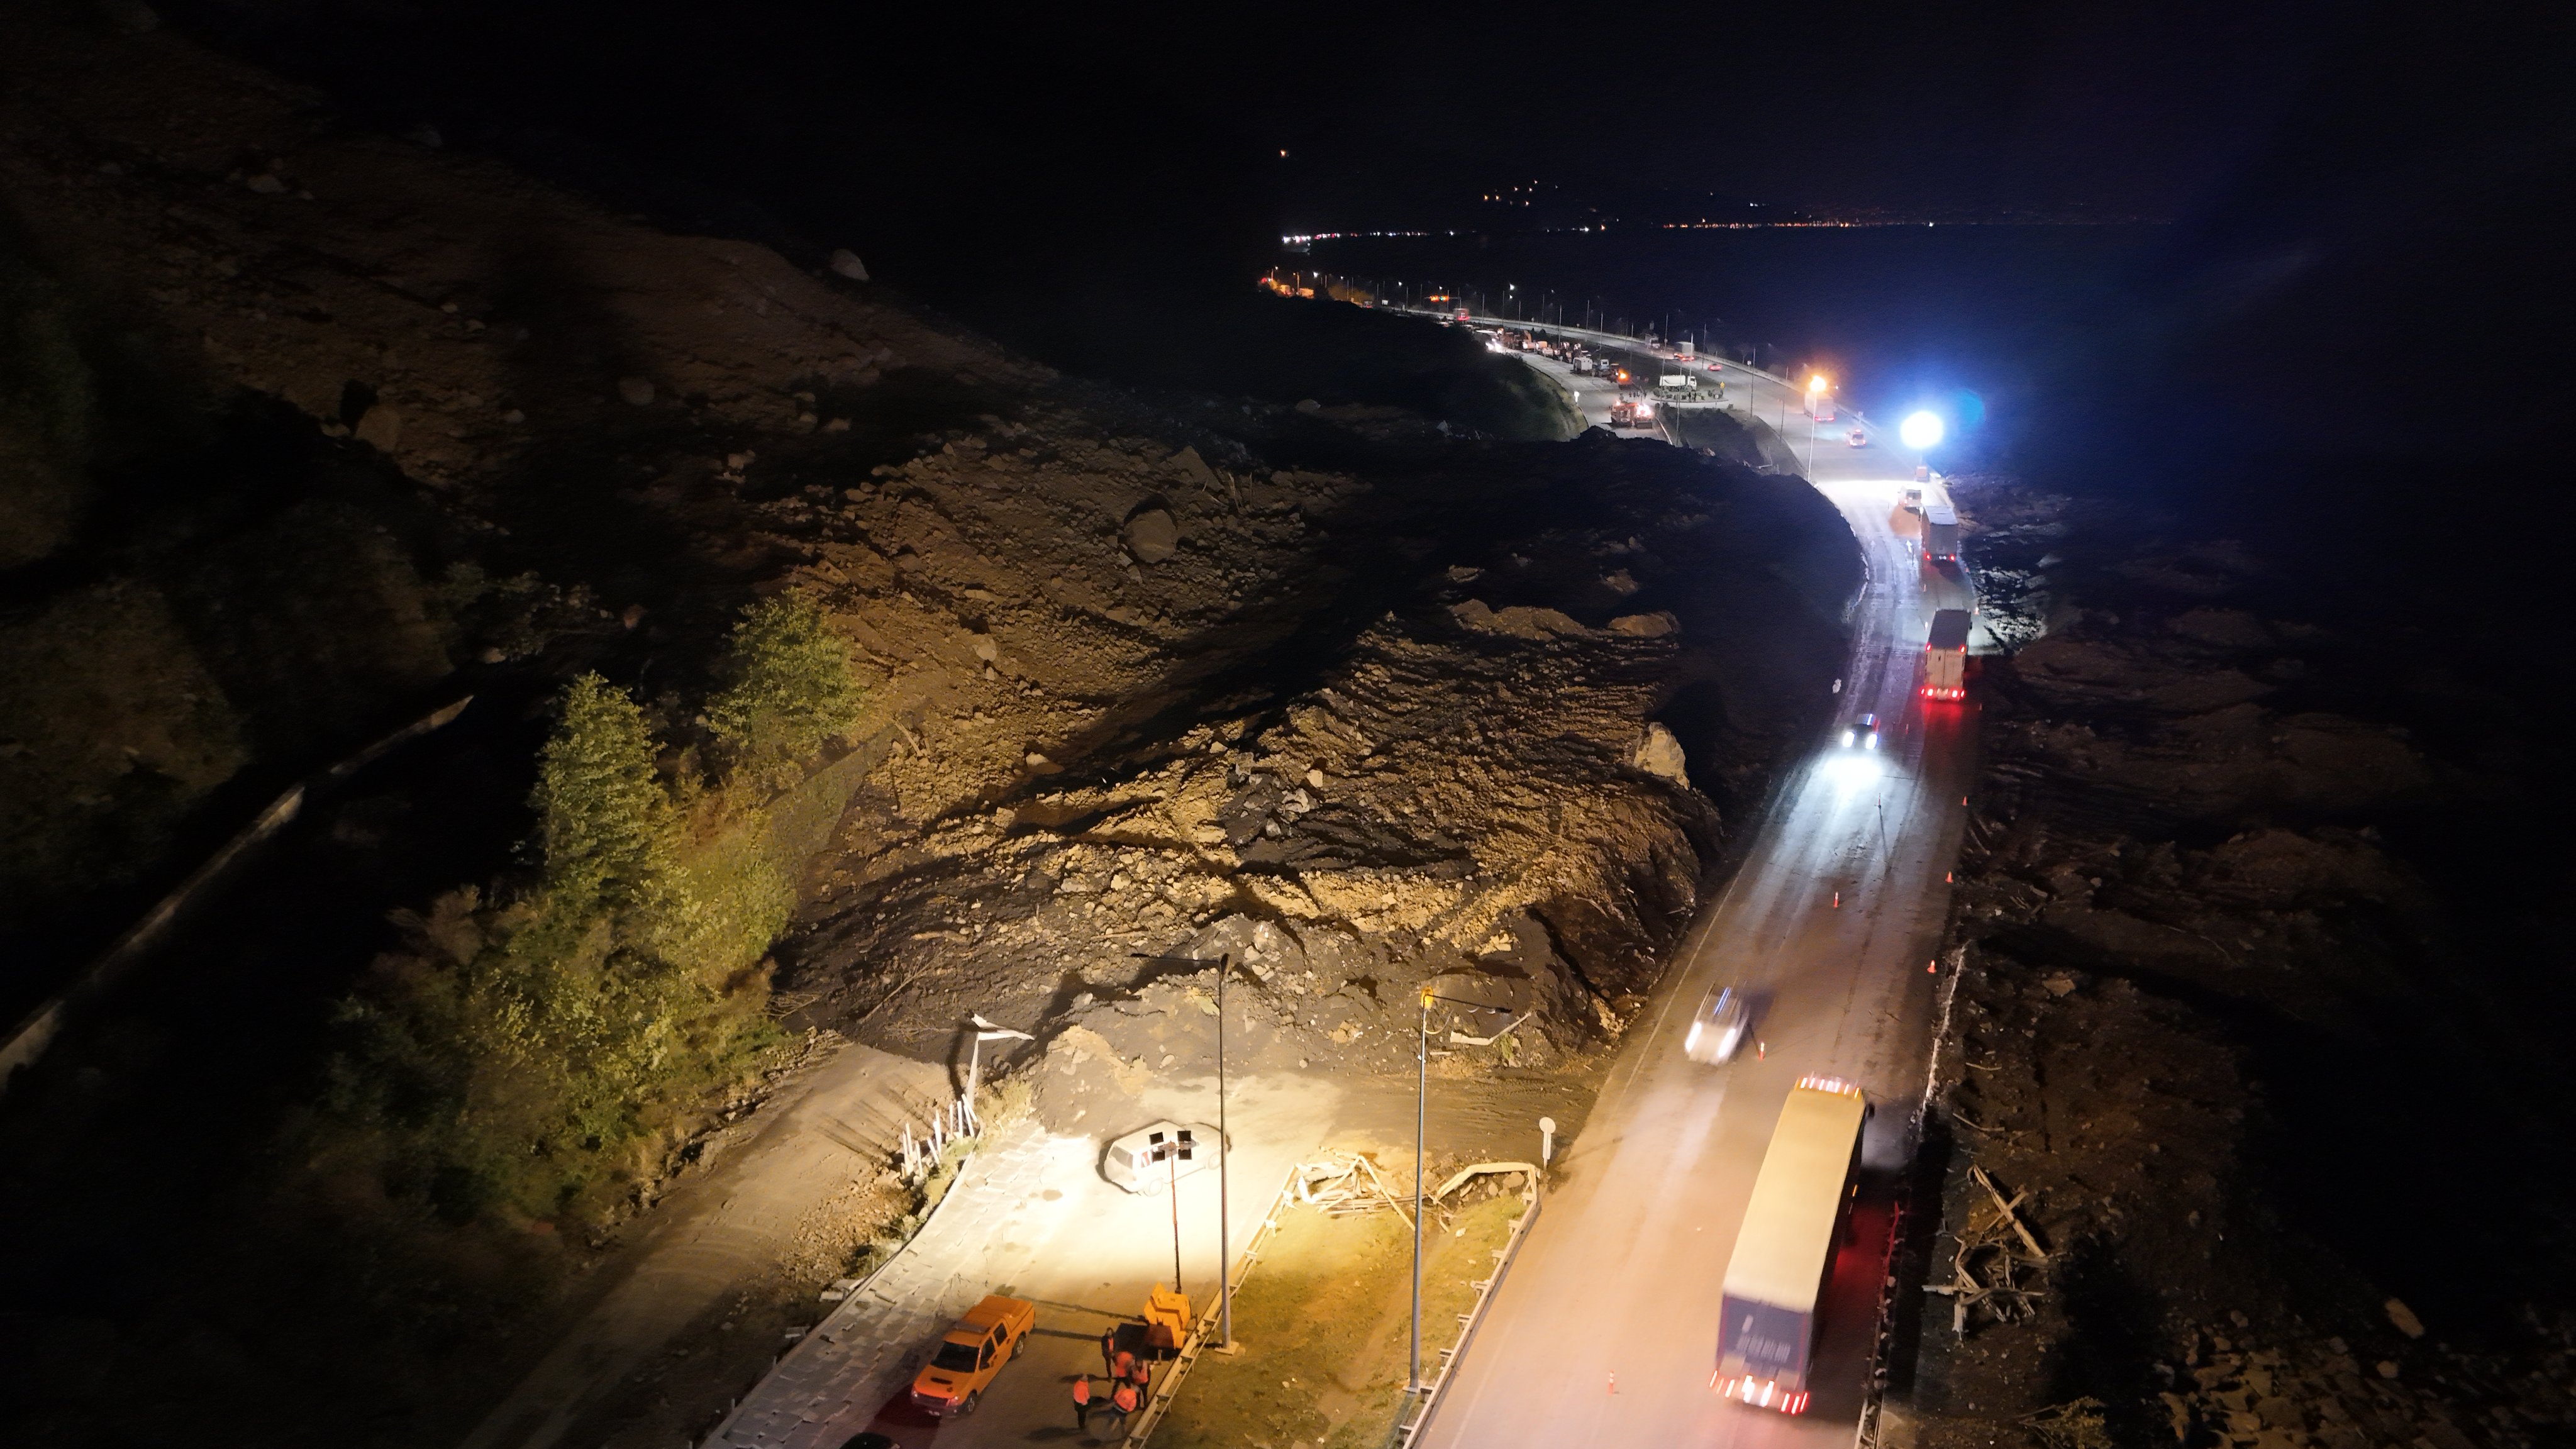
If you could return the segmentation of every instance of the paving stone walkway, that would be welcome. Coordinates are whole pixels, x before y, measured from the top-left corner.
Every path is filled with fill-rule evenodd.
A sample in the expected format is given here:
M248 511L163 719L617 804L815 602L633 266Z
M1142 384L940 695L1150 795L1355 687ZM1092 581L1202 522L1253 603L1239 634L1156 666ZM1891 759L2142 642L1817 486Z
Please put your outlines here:
M800 1220L856 1177L872 1174L889 1159L904 1121L947 1089L942 1070L854 1044L843 1047L753 1127L747 1125L716 1170L673 1194L618 1280L463 1442L459 1449L555 1449L584 1413L701 1316L719 1310L729 1294L769 1271Z
M941 1449L969 1449L1071 1434L1066 1386L1077 1373L1097 1370L1099 1332L1137 1312L1150 1288L1184 1270L1184 1287L1204 1294L1216 1277L1221 1180L1212 1170L1181 1177L1171 1192L1134 1194L1105 1181L1099 1169L1104 1137L1158 1120L1206 1123L1215 1116L1214 1079L1186 1078L1152 1085L1139 1098L1106 1103L1101 1136L1048 1134L1033 1120L995 1129L928 1224L903 1251L796 1345L704 1442L704 1449L837 1449L876 1420L956 1317L989 1292L1036 1301L1039 1327L971 1416L946 1421L930 1437L908 1428L906 1442L936 1436ZM1232 1102L1232 1248L1239 1253L1270 1206L1289 1163L1311 1150L1333 1122L1342 1094L1337 1085L1301 1075L1238 1079Z
M995 1132L996 1140L971 1157L945 1199L914 1240L795 1346L705 1443L737 1449L794 1449L838 1443L860 1430L909 1377L948 1323L994 1288L1025 1248L1009 1240L1016 1216L1050 1178L1063 1179L1085 1170L1092 1143L1047 1135L1029 1121Z

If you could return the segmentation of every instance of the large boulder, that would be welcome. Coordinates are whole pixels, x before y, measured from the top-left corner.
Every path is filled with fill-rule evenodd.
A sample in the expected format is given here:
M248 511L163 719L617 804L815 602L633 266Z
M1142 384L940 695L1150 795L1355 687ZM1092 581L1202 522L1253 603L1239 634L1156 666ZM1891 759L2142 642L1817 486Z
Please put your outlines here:
M1683 748L1668 727L1660 722L1649 722L1632 754L1632 763L1636 768L1665 779L1684 789L1690 788Z
M1167 510L1158 507L1143 509L1128 519L1124 533L1124 540L1128 553L1140 563L1150 565L1166 561L1176 552L1178 539L1177 522Z

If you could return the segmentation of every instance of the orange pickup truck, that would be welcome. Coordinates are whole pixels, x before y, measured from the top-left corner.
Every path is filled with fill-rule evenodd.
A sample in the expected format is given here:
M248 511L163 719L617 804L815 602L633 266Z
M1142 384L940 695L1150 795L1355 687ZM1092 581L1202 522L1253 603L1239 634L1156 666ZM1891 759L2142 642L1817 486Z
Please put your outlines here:
M1029 1301L988 1294L947 1333L931 1361L917 1373L909 1395L915 1405L938 1417L970 1413L1003 1365L1008 1362L1034 1326L1035 1305Z

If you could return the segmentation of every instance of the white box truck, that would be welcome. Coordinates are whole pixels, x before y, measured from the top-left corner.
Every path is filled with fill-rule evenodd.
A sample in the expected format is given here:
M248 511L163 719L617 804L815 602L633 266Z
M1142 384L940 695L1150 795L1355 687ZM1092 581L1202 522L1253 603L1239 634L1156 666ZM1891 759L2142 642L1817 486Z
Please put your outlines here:
M1723 1283L1715 1388L1738 1403L1801 1414L1811 1401L1812 1356L1826 1284L1854 1195L1862 1128L1870 1111L1858 1086L1832 1077L1802 1077L1784 1105L1756 1181Z
M1943 609L1934 614L1924 655L1923 683L1920 692L1926 700L1955 701L1963 698L1968 654L1968 637L1972 618L1967 610Z
M1926 561L1937 563L1956 562L1959 556L1959 525L1954 511L1947 503L1927 503L1924 507L1923 555Z

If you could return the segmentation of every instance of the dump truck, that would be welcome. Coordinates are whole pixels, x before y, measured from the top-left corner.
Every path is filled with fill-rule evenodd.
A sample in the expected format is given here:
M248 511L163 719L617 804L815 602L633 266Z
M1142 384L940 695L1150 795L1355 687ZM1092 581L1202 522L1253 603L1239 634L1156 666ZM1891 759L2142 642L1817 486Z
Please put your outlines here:
M910 1391L911 1403L937 1417L971 1413L986 1389L1034 1328L1034 1303L996 1294L984 1297L948 1331L928 1364L917 1373Z
M1858 1085L1835 1078L1807 1075L1790 1092L1763 1160L1723 1282L1716 1371L1711 1384L1726 1397L1749 1405L1797 1415L1809 1407L1813 1350L1826 1286L1854 1197L1862 1127L1871 1111Z
M1934 563L1956 562L1959 556L1959 528L1955 512L1947 503L1927 503L1923 510L1925 525L1922 547L1924 560Z
M1971 619L1968 610L1944 609L1934 613L1924 654L1923 681L1920 692L1924 699L1938 701L1955 701L1963 698L1968 656L1968 641Z

